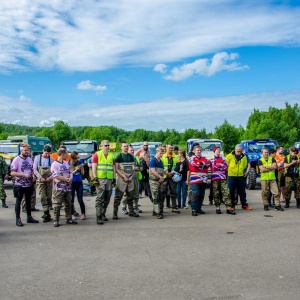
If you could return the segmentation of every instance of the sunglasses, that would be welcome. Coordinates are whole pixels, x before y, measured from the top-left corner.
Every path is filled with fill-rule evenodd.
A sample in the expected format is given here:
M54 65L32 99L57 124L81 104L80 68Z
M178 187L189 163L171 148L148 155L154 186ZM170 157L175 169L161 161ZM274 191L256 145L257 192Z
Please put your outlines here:
M105 147L109 147L109 145L102 145Z

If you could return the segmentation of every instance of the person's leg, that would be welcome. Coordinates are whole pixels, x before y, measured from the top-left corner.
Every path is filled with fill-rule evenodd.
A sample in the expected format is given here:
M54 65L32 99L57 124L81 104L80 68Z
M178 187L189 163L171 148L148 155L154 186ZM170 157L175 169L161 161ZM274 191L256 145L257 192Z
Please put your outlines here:
M280 200L280 194L278 186L275 180L271 181L270 182L270 191L273 196L274 196L275 208L275 209L279 210L283 210L281 209Z
M121 200L123 196L124 192L118 189L120 188L116 187L115 192L114 202L113 207L114 205L113 215L113 219L118 219L117 214L118 214L118 210Z
M246 193L245 188L246 190L245 181L245 180L243 176L239 176L238 178L237 176L237 183L238 193L240 197L240 199L242 206L243 207L248 205L246 199Z
M75 200L76 184L75 182L72 182L71 187L71 213L73 216L76 211L75 210L74 200Z
M213 180L211 184L212 188L211 192L213 195L213 199L215 204L216 210L216 211L219 215L221 213L220 206L221 202L220 185L221 181L219 180Z
M236 184L236 177L232 176L228 176L228 185L230 196L231 201L231 205L234 209L235 205L235 200Z
M53 205L53 218L54 222L58 222L60 218L60 210L62 206L63 198L63 191L53 190L53 199L52 197Z
M200 202L199 204L200 198L200 193L199 184L191 184L192 191L191 206L192 210L192 214L193 216L197 216L198 215L197 211L200 206Z
M16 198L15 209L16 220L20 219L21 205L22 200L24 195L24 191L23 189L18 187L19 186L14 186L15 191L14 192Z
M176 189L177 183L172 180L173 179L168 179L169 181L170 193L172 204L172 211L177 210L177 196Z
M199 204L198 213L202 214L205 212L200 208L202 208L205 195L205 192L207 184L205 183L200 183L199 185L200 195L199 200Z
M181 198L182 184L182 180L178 182L177 182L176 186L177 202L178 208L181 208Z
M155 216L159 214L160 213L159 200L159 182L154 180L149 180L149 183L152 196L153 202L153 214L151 215Z
M84 215L86 214L85 204L83 198L83 184L82 182L78 182L77 185L76 189L77 197L80 207L81 211L81 214Z
M71 208L72 205L71 200L72 199L71 192L63 192L62 197L63 195L64 208L65 212L65 216L66 220L70 220L72 219ZM77 222L73 223L76 224L76 223Z
M270 191L269 185L269 181L267 180L261 180L261 192L262 200L264 207L265 210L268 210L268 195Z
M285 182L285 201L286 203L285 208L289 208L290 201L292 192L291 187L292 178L290 177L286 177Z
M47 184L45 183L38 182L37 185L37 193L39 194L41 205L42 203L42 207L45 217L45 212L49 212L48 198L47 193Z
M134 212L133 200L134 198L134 191L135 193L134 189L133 189L129 191L127 186L127 188L125 192L127 195L127 203L129 212L129 216L139 216L138 214Z
M6 204L6 200L7 196L5 191L4 188L4 181L1 175L0 176L0 198L2 202L2 207L7 208L9 207Z
M188 187L185 181L182 181L182 207L185 207L186 206L187 192Z

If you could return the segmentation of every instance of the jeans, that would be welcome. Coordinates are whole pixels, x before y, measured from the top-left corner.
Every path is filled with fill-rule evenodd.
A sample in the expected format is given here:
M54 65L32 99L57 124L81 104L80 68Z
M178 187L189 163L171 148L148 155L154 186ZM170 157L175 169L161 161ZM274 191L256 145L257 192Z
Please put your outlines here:
M243 176L228 176L228 187L230 192L230 196L233 208L235 205L235 192L237 188L238 194L240 196L240 200L242 205L243 206L247 205L246 196L246 192L245 190L246 186L245 181L245 177Z
M81 182L72 182L71 191L71 197L72 209L71 213L73 214L75 210L74 202L75 194L75 190L76 192L78 201L80 206L81 212L81 214L85 214L85 205L83 201L83 183Z
M193 211L197 211L197 210L201 209L203 202L205 194L205 190L207 185L206 183L198 183L196 184L191 184L192 192L191 207Z
M15 210L16 218L20 218L21 204L23 196L25 195L25 201L27 217L30 217L31 215L31 198L33 190L33 186L32 186L24 188L22 187L19 188L17 197L16 198Z
M177 202L178 206L185 206L186 202L187 194L188 185L187 185L185 180L182 180L178 182L176 187L177 195ZM181 201L182 199L182 203Z

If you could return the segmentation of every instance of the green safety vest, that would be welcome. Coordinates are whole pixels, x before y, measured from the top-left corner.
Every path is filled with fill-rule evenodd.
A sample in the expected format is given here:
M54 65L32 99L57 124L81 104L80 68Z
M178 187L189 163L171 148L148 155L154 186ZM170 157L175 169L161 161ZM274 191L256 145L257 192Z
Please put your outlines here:
M232 176L237 177L244 176L244 171L247 167L247 157L245 154L238 162L236 159L233 150L233 152L227 155L226 157L226 161L228 165L228 176Z
M97 178L102 179L113 179L114 177L114 171L113 173L114 168L113 166L114 156L109 151L106 158L102 151L98 151L97 154L98 158L97 171Z
M139 157L135 156L135 159L138 167L141 167L141 165ZM136 172L138 173L138 180L141 180L142 178L142 174L140 170Z
M264 180L276 180L275 171L276 170L271 170L268 172L261 172L261 178L259 179ZM264 158L261 158L260 160L262 163L264 167L271 166L273 164L272 161L272 157L268 157L268 158L267 162Z
M289 154L286 156L287 160L288 165L291 161L291 155ZM285 173L287 173L288 168L285 168ZM298 168L299 173L300 175L300 165Z
M162 163L163 161L164 169L167 173L168 172L169 166L169 161L168 156L167 154L163 154L162 158L161 159ZM177 154L176 156L173 152L172 157L173 162L172 169L173 170L174 170L176 165L177 159L178 161ZM165 173L164 178L168 177L167 176Z

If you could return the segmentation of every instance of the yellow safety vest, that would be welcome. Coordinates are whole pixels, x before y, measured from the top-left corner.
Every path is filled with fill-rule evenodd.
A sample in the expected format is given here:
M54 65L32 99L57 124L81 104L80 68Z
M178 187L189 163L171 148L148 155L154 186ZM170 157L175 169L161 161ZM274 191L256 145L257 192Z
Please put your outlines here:
M247 158L245 154L238 162L236 159L233 150L233 152L227 155L226 157L226 161L228 165L228 176L236 176L234 177L244 176L244 171L247 167Z
M98 151L97 154L98 158L97 171L97 178L102 179L113 179L114 176L113 167L114 169L113 164L114 158L113 154L109 153L107 155L107 159L105 156L102 151Z
M135 157L137 164L138 167L141 167L141 163L139 157L135 156ZM138 180L141 180L142 178L142 174L140 170L138 172L137 170L138 176Z
M164 168L165 171L168 172L169 166L169 162L168 155L166 153L162 155L161 161L163 162ZM176 156L173 152L172 157L173 162L172 169L173 170L174 170L176 165L177 159L178 161L177 154ZM165 173L164 178L168 177L167 176Z
M261 180L276 180L275 171L276 170L271 170L268 172L261 172ZM273 164L272 161L272 157L268 157L268 158L267 162L264 158L261 158L260 160L262 163L264 167L271 166Z

